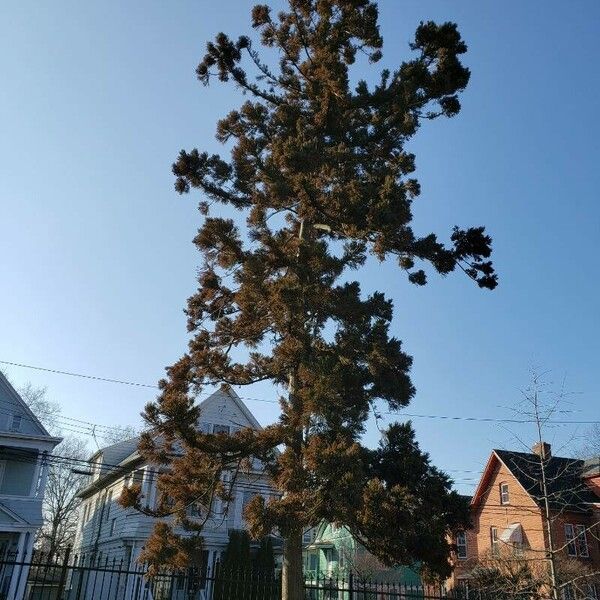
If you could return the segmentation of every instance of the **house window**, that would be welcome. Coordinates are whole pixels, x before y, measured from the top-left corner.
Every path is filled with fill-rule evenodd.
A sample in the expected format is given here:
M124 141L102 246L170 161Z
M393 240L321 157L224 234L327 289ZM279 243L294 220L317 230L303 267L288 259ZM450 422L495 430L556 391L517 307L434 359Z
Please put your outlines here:
M466 533L463 531L459 531L456 536L457 555L458 559L467 559L467 542Z
M569 556L575 557L577 556L585 558L589 557L589 550L586 533L586 527L580 524L576 525L570 524L565 524L564 527L567 552Z
M577 538L577 549L579 557L589 557L589 553L586 534L586 527L583 525L575 525L575 531Z
M179 572L177 576L176 583L176 590L181 591L185 589L186 577L186 573L184 572Z
M35 488L35 497L39 497L43 491L43 485L45 480L45 476L48 469L48 452L44 451L39 455L40 461L40 468L39 470Z
M110 490L107 497L106 502L105 519L107 523L109 520L110 515L111 507L113 492L114 491Z
M114 536L116 524L116 518L113 518L111 522L110 529L110 534L109 534L111 537Z
M492 556L499 556L499 545L498 532L496 527L490 527L491 552Z
M575 600L575 596L572 584L568 584L563 588L562 592L561 597L562 595L562 600Z
M13 414L10 429L13 432L20 432L22 423L22 415L17 414Z
M257 494L254 492L249 491L245 491L243 492L242 505L242 517L243 517L245 509L250 502Z
M144 470L142 469L137 469L133 474L132 481L132 485L137 485L142 486L144 478Z
M577 545L575 540L575 536L574 527L572 524L565 524L564 528L565 532L565 537L567 544L567 551L568 555L573 557L577 556Z
M229 435L230 431L230 426L226 425L222 425L216 424L214 425L213 426L213 434L224 434Z
M510 500L508 483L500 483L500 503L503 505L509 504Z

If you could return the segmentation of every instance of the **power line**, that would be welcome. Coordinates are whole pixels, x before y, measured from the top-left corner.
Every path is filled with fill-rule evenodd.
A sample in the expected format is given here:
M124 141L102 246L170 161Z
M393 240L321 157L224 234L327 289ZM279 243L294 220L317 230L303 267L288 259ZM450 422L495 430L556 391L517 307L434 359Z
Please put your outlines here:
M402 412L386 412L382 414L404 417L446 420L450 421L473 422L500 423L521 424L534 423L534 419L487 417L481 417L453 415L422 414ZM93 380L125 385L141 387L153 389L160 389L157 385L85 374L9 361L0 360L0 364L4 364L14 366ZM589 425L600 424L600 420L548 420L545 424L556 425ZM242 400L255 401L276 404L280 401L270 399L239 396ZM82 421L80 422L95 425L93 423Z
M88 379L118 384L148 388L159 389L157 385L129 381L109 378L61 370L31 365L8 361L0 360L0 364L2 364L47 372Z
M127 475L135 471L135 469L131 469L126 465L115 465L108 463L102 463L58 455L52 454L39 454L35 456L28 456L26 452L8 452L0 451L0 458L4 460L10 460L16 462L30 464L34 464L38 463L59 466L69 467L73 469L88 467L98 465L101 467L100 475L106 475L120 471L123 476ZM260 483L257 481L250 481L236 480L236 487L256 491L264 491L265 488L273 488L267 483ZM146 474L151 476L160 475L163 471L152 469L145 469ZM108 470L110 473L102 473L102 470ZM107 486L105 484L102 489Z

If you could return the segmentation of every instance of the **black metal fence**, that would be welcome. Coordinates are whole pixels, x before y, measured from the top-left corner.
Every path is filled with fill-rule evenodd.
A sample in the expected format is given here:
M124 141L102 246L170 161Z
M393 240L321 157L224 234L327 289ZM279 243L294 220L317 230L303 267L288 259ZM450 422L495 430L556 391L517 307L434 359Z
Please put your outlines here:
M281 581L278 573L268 573L257 571L238 571L221 568L218 563L213 566L204 565L179 571L164 571L151 574L146 566L134 563L130 565L128 560L104 557L99 553L93 556L67 554L59 559L37 553L27 561L11 555L0 561L0 600L278 600L281 596ZM400 582L379 582L350 575L346 578L317 577L305 579L305 600L433 600L466 598L460 591L448 592L439 586L406 585Z

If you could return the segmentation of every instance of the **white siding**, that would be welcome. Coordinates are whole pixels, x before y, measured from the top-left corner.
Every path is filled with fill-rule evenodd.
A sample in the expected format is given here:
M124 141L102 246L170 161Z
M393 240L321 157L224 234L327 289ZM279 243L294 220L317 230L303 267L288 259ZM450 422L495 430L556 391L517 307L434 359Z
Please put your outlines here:
M156 520L133 509L125 509L117 502L124 484L123 477L117 481L108 483L101 489L85 499L80 509L80 522L74 551L78 555L102 552L103 561L107 556L109 561L127 560L128 552L127 546L139 549L151 533ZM206 548L211 550L213 556L224 549L228 540L228 530L235 528L243 528L242 507L245 492L261 493L266 499L274 493L267 478L259 473L254 473L249 476L240 474L234 488L234 499L229 508L227 515L216 515L206 524L203 534ZM208 398L201 405L201 414L199 427L207 427L212 432L214 425L227 425L233 428L248 427L260 427L248 410L238 398L220 390ZM108 464L118 464L116 453L122 452L123 448L110 447L95 455L94 460ZM106 498L112 491L112 500L107 518ZM140 468L154 470L150 465L132 467L132 471ZM156 478L153 476L152 487L156 487ZM136 448L132 447L129 454L133 456ZM147 494L153 495L151 491L143 487ZM118 456L123 462L128 456ZM144 480L146 486L148 479L147 471ZM84 522L83 515L88 516Z

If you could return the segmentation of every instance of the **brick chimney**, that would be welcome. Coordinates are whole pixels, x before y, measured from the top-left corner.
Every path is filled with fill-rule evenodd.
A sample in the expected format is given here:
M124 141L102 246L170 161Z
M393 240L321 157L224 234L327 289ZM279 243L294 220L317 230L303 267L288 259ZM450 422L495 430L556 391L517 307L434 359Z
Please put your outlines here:
M551 444L544 442L537 442L532 448L532 452L537 455L544 459L549 459L551 456Z

